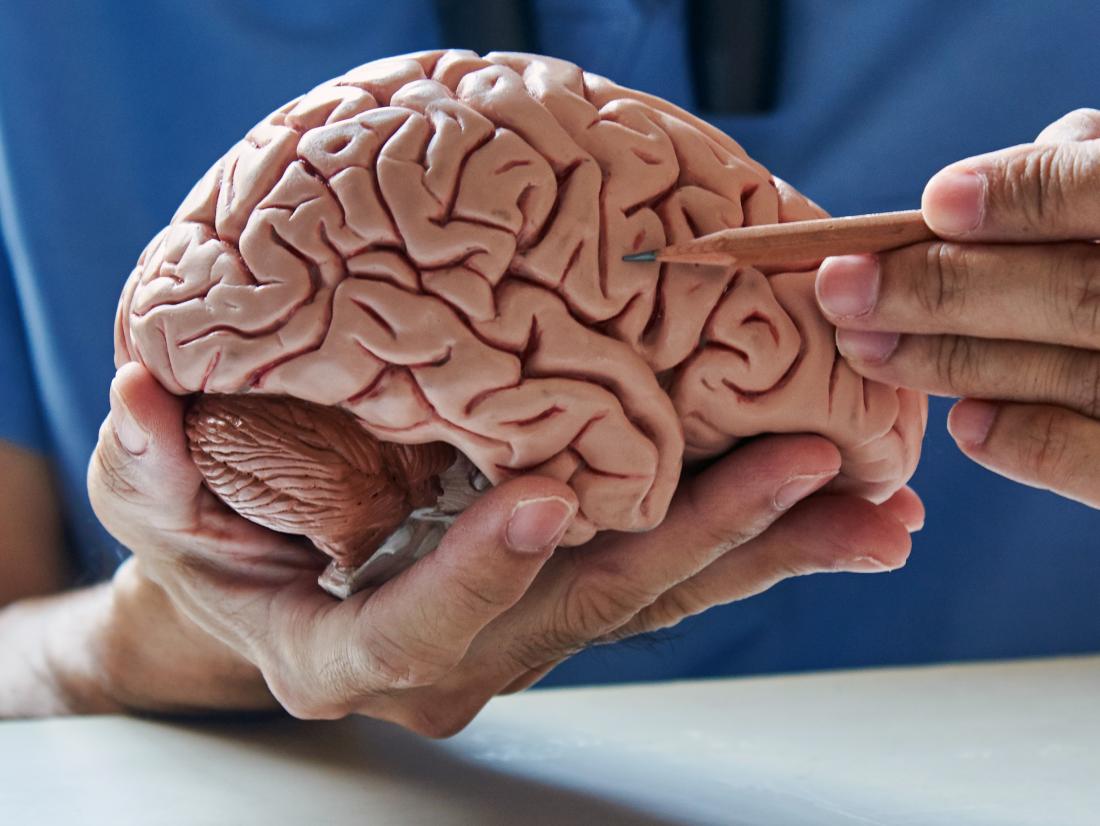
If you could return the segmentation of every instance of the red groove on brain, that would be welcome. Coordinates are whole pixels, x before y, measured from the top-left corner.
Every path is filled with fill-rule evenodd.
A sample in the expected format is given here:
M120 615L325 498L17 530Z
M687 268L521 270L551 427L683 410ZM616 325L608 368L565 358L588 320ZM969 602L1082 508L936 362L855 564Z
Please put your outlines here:
M447 442L464 452L493 483L530 470L567 480L581 499L580 517L567 539L579 543L600 529L640 530L660 523L679 477L682 458L717 454L745 436L767 431L814 430L834 439L845 454L846 483L877 499L897 488L912 471L921 434L921 401L837 371L830 331L809 305L808 272L766 276L755 270L626 265L621 255L728 227L820 214L797 194L782 198L772 178L728 137L663 101L618 87L562 61L526 55L430 52L366 64L288 104L258 125L198 182L166 229L148 245L124 291L115 333L118 360L140 359L173 393L277 394L347 409L375 438L403 443ZM814 415L766 400L788 380L820 410ZM837 388L860 397L859 408L833 404Z

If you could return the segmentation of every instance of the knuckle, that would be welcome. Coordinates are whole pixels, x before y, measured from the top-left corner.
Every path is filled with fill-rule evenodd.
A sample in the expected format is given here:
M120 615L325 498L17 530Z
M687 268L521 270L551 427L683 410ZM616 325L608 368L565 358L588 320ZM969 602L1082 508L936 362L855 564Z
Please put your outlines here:
M561 610L561 627L572 633L564 638L568 640L598 637L615 628L631 616L636 607L623 591L614 591L610 593L597 593L592 589L584 588L572 593L563 604Z
M925 255L924 270L921 277L914 280L913 285L916 300L927 315L936 318L950 318L960 315L964 311L971 271L971 253L961 246L942 242L935 242L928 245Z
M334 705L324 705L295 694L281 695L273 690L273 694L284 710L291 716L297 719L309 721L320 720L337 720L347 716L351 712Z
M948 335L935 338L934 364L936 372L948 388L959 390L975 385L980 368L973 341L969 337Z
M267 669L262 669L269 690L284 710L294 718L302 720L333 720L340 719L351 713L351 705L334 699L318 691L311 691L302 686L297 680L288 679L286 674L279 671L272 673Z
M378 693L381 686L376 680L376 674L356 666L351 657L345 653L328 658L316 672L316 681L318 685L317 695L323 697L336 698L334 704L349 710L357 701Z
M1064 418L1055 409L1047 409L1036 413L1024 427L1021 442L1021 459L1024 470L1034 478L1047 483L1056 484L1065 473L1071 449L1071 440L1069 431Z
M448 581L452 589L451 597L460 611L468 615L494 615L510 605L516 597L514 590L514 583L490 578L475 579L464 573L455 572Z
M693 522L698 535L691 543L692 548L702 551L705 558L716 558L746 543L761 533L766 527L773 510L773 500L769 499L766 507L753 516L740 519L736 526L715 522L712 508L699 501L699 494L692 485L687 490L687 498L690 509L694 517Z
M87 485L89 501L95 514L107 529L113 531L117 520L116 511L120 504L128 506L140 505L142 501L140 491L131 480L132 474L130 465L134 459L123 456L121 451L105 448L101 441L94 451L90 460Z
M584 649L585 645L583 641L563 630L555 627L551 627L534 636L520 638L513 641L508 649L507 656L516 673L524 673L541 670L549 664L574 655Z
M1069 396L1071 400L1071 406L1088 416L1094 418L1100 417L1100 357L1095 354L1082 351L1074 351L1067 360L1065 385L1069 388Z
M376 627L371 629L363 647L362 664L355 671L356 685L360 693L384 693L411 688L433 685L443 679L453 668L459 658L454 652L421 636L408 635L399 640L392 635Z
M642 627L632 627L630 635L669 628L689 617L697 614L710 607L713 602L704 595L700 594L696 585L689 580L666 593L649 607L644 613Z
M1030 151L1012 156L1006 163L1003 177L1005 208L1008 213L1016 215L1029 227L1043 227L1050 218L1063 210L1068 174L1058 144L1040 145Z
M321 662L307 662L308 657L300 657L292 662L278 661L262 669L271 692L290 715L300 719L313 720L339 719L405 690L435 685L452 670L453 664L436 649L430 652L406 641L399 642L374 628L367 639L333 652Z
M1071 277L1057 279L1058 283L1069 285L1063 302L1055 302L1061 306L1067 306L1072 334L1090 345L1100 347L1100 256L1089 246L1082 260L1074 257L1075 274ZM1060 325L1063 319L1058 318L1051 321Z
M1029 353L1016 359L1014 367L1015 379L1023 397L1040 401L1053 401L1061 397L1064 402L1066 367L1064 360L1060 360L1056 351L1051 348L1040 348L1038 352Z
M617 565L601 564L574 582L559 605L560 616L557 625L576 639L588 640L600 637L623 624L644 608L655 602L661 593Z
M452 695L442 697L429 695L422 699L404 703L391 714L386 715L387 719L419 735L434 739L445 739L456 735L469 725L488 699L479 697L462 698Z
M93 452L89 472L90 481L94 483L90 486L95 494L101 496L105 494L131 499L136 496L137 490L130 478L132 465L134 460L122 451L113 448L108 441L115 437L109 431L105 434L101 432L99 442Z

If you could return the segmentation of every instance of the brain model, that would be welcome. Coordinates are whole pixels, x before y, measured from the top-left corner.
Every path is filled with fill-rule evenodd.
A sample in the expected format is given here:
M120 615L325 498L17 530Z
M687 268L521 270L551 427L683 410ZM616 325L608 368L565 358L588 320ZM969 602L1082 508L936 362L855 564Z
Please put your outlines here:
M483 487L526 472L556 477L573 487L581 505L564 544L581 544L600 530L638 531L661 523L685 461L705 460L763 432L816 432L838 444L844 461L835 487L881 502L901 486L915 469L924 425L924 397L859 378L837 355L832 329L816 311L812 270L765 273L753 268L624 263L621 256L730 227L819 217L822 212L758 165L729 137L663 100L623 88L563 61L529 55L440 50L367 63L285 105L256 126L199 181L170 222L149 244L125 286L116 324L116 362L141 361L170 392L195 395L186 423L193 454L211 489L239 513L270 528L307 535L345 571L360 565L381 546L431 546L407 517L453 514Z

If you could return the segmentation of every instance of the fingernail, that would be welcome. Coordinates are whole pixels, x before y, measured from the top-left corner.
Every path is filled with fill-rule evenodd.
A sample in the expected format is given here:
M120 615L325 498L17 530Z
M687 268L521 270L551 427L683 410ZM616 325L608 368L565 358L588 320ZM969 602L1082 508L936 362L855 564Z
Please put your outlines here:
M836 475L835 470L823 473L794 476L787 480L776 492L773 500L774 506L777 510L786 510L823 486Z
M566 500L559 497L546 497L522 501L514 507L506 529L506 541L510 548L519 552L540 552L558 543L571 523L574 515L573 506Z
M840 564L841 570L853 573L880 573L892 571L894 568L871 556L860 556L848 560Z
M992 427L998 411L998 405L989 402L967 399L958 403L950 413L948 419L948 430L957 441L968 446L980 446L985 442Z
M981 173L970 171L950 170L936 174L927 186L922 203L922 210L925 220L934 232L948 236L966 234L976 229L981 224L985 209L987 187L985 178Z
M851 360L873 364L885 362L897 348L900 338L898 333L891 333L838 329L836 337L837 346L843 356Z
M111 411L110 416L112 427L117 438L124 450L133 455L140 455L146 451L149 440L149 435L138 423L113 385L110 390Z
M847 255L827 258L819 269L816 282L817 298L823 310L829 315L839 318L856 318L870 313L874 307L878 297L880 281L880 270L877 257L870 255Z

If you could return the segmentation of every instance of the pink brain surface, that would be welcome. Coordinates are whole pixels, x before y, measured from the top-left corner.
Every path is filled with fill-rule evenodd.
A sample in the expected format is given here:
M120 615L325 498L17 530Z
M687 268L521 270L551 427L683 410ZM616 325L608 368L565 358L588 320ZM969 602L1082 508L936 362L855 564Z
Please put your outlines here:
M116 331L117 362L139 361L176 394L272 394L345 409L374 439L411 444L446 442L460 450L493 484L527 471L567 480L579 497L580 513L565 542L579 544L601 529L645 530L662 521L685 463L721 454L744 438L763 433L814 432L833 440L843 453L843 470L834 486L880 502L899 488L915 469L925 421L923 396L861 379L838 357L831 329L812 300L814 271L766 273L750 268L623 263L621 256L730 227L818 217L824 213L755 162L728 136L663 100L624 88L563 61L533 55L436 51L370 62L314 89L261 121L199 181L165 229L150 242L124 289Z

